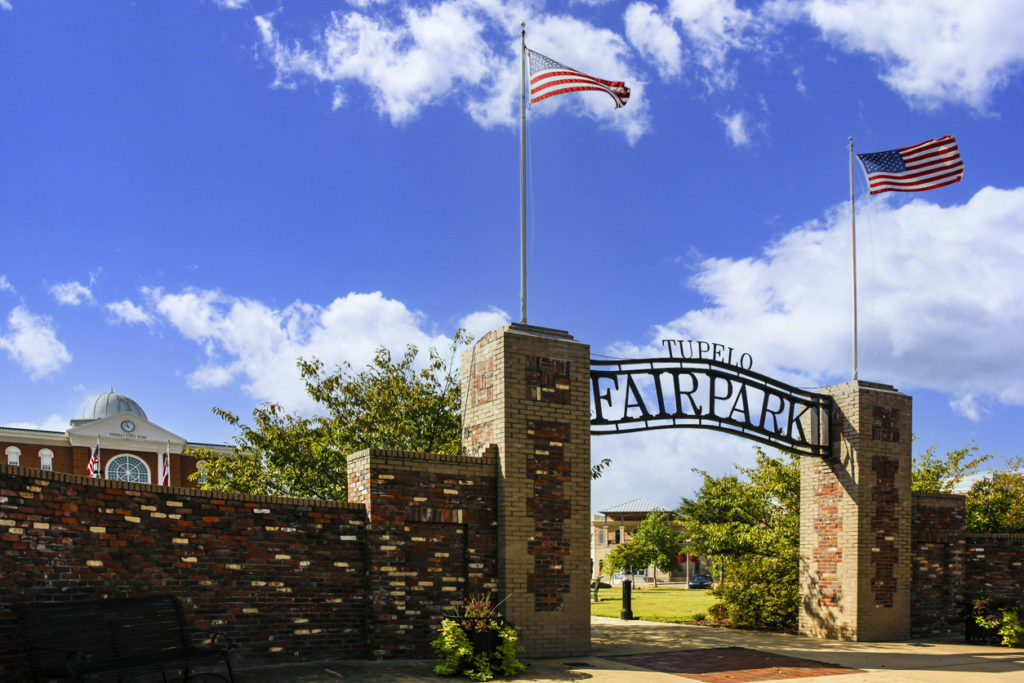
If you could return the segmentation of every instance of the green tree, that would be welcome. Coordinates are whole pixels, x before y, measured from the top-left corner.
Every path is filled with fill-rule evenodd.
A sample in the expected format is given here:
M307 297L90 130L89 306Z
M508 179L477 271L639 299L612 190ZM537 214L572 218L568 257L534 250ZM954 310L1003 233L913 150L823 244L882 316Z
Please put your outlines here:
M630 577L635 574L646 569L650 565L657 553L656 549L647 543L634 537L629 541L616 546L605 558L602 569L610 574L617 572L622 572Z
M975 532L1004 533L1024 533L1024 459L1019 457L1010 461L1005 469L994 471L974 483L967 495L966 506L966 527L968 531Z
M739 474L714 477L702 471L703 483L695 498L682 500L679 510L680 520L689 539L688 552L710 556L720 571L720 578L711 592L722 599L726 616L738 627L784 629L796 627L799 602L799 466L797 454L772 458L756 447L757 457L754 467L739 468Z
M655 510L650 512L637 528L631 540L641 542L651 549L651 558L648 564L655 566L654 583L657 588L657 570L668 573L675 570L678 565L678 556L681 552L682 544L680 531L673 526L673 522L668 513L660 510Z
M310 418L286 413L279 404L265 403L254 410L252 427L230 412L215 407L213 412L239 430L229 455L202 448L190 449L204 477L204 487L253 494L305 497L345 501L347 497L347 455L368 448L457 454L461 449L460 386L453 369L455 352L468 341L460 329L450 346L451 357L447 363L431 348L426 366L416 369L417 347L409 345L401 358L396 360L386 348L379 348L369 366L356 374L346 362L329 373L318 359L297 361L307 391L324 413Z
M467 343L461 329L450 346L451 356L447 362L431 347L427 365L418 371L415 366L419 349L409 344L400 360L394 360L390 351L382 347L378 349L373 360L365 370L353 375L349 363L344 363L328 374L321 361L299 359L298 365L308 393L326 412L324 419L338 442L350 452L371 448L457 454L461 451L461 389L454 367L455 355L460 345Z
M203 488L257 495L270 495L326 499L345 501L347 496L346 458L348 453L335 439L328 424L321 418L308 419L285 413L279 404L265 403L253 411L253 426L246 425L234 414L214 407L214 413L241 431L233 439L233 450L227 455L204 448L190 448L188 452L198 459L198 467L203 476Z
M966 493L966 530L971 532L1008 533L1024 533L1024 459L1018 457L1008 462L1005 468L982 473L977 472L981 464L991 459L991 455L975 455L979 447L973 443L969 446L948 452L942 458L934 455L934 446L928 449L923 456L915 456L912 479L912 490L930 493L953 493L967 480L976 479Z
M976 473L980 465L991 458L990 454L974 455L980 449L973 443L969 446L948 452L941 458L935 455L935 445L928 448L924 454L913 458L911 490L925 493L952 493L958 485L968 477Z

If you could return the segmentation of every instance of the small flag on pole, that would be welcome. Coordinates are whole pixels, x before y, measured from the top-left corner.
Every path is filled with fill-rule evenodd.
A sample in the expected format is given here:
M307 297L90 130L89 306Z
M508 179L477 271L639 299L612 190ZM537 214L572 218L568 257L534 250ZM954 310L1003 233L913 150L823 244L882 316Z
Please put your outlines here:
M88 462L87 469L87 476L93 478L98 478L100 475L100 450L99 439L97 436L97 443Z
M955 139L951 134L899 149L873 153L857 154L867 177L871 195L889 191L909 192L929 190L959 182L965 169Z
M615 102L616 108L624 107L630 96L630 89L622 82L610 81L590 76L559 63L541 54L527 48L530 71L530 103L532 104L552 96L573 92L588 91L599 91L608 93Z
M163 458L161 475L160 476L160 486L169 486L170 482L170 468L169 463L170 459L169 442L167 442L166 451Z

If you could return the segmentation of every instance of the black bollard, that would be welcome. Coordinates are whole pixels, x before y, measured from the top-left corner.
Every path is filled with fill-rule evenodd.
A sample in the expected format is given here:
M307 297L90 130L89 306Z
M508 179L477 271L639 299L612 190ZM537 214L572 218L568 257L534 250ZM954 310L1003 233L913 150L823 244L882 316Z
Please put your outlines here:
M633 620L633 615L631 607L631 597L632 581L628 579L623 581L622 586L622 609L619 617L624 620Z

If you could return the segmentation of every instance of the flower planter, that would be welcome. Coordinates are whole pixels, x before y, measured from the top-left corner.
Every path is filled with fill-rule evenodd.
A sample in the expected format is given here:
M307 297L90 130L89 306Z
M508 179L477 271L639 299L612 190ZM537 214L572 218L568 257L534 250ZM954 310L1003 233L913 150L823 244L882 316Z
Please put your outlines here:
M497 650L500 640L498 631L490 629L484 630L471 630L467 631L467 635L473 647L474 653L481 653L491 655Z
M973 614L969 614L965 619L965 640L968 644L997 646L1000 645L1000 637L996 631L982 628L976 622Z
M434 672L441 675L461 675L474 680L485 681L500 675L513 675L523 670L524 666L518 660L516 655L523 650L518 645L518 630L508 624L500 616L473 617L455 616L442 619L440 636L431 643L440 658Z

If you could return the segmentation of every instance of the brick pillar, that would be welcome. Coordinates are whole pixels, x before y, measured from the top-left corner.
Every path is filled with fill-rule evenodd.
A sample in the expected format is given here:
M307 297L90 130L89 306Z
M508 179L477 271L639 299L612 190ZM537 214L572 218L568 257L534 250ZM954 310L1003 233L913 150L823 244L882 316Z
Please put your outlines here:
M511 622L520 627L528 656L567 656L585 654L590 650L589 584L590 568L590 521L589 347L576 341L567 332L512 323L485 335L462 356L464 448L467 455L483 454L492 443L498 446L498 557L499 599L505 599L502 609Z
M444 614L454 612L464 597L479 593L493 593L496 589L496 461L493 452L471 457L370 449L348 455L348 502L364 504L367 516L365 561L367 604L366 619L371 656L381 658L425 658L434 656L430 646ZM359 527L351 522L353 539ZM348 571L348 562L334 565Z
M911 529L911 398L890 386L860 381L820 389L835 399L832 435L832 455L829 459L801 458L800 578L801 582L800 632L817 637L866 641L907 639L910 633Z

